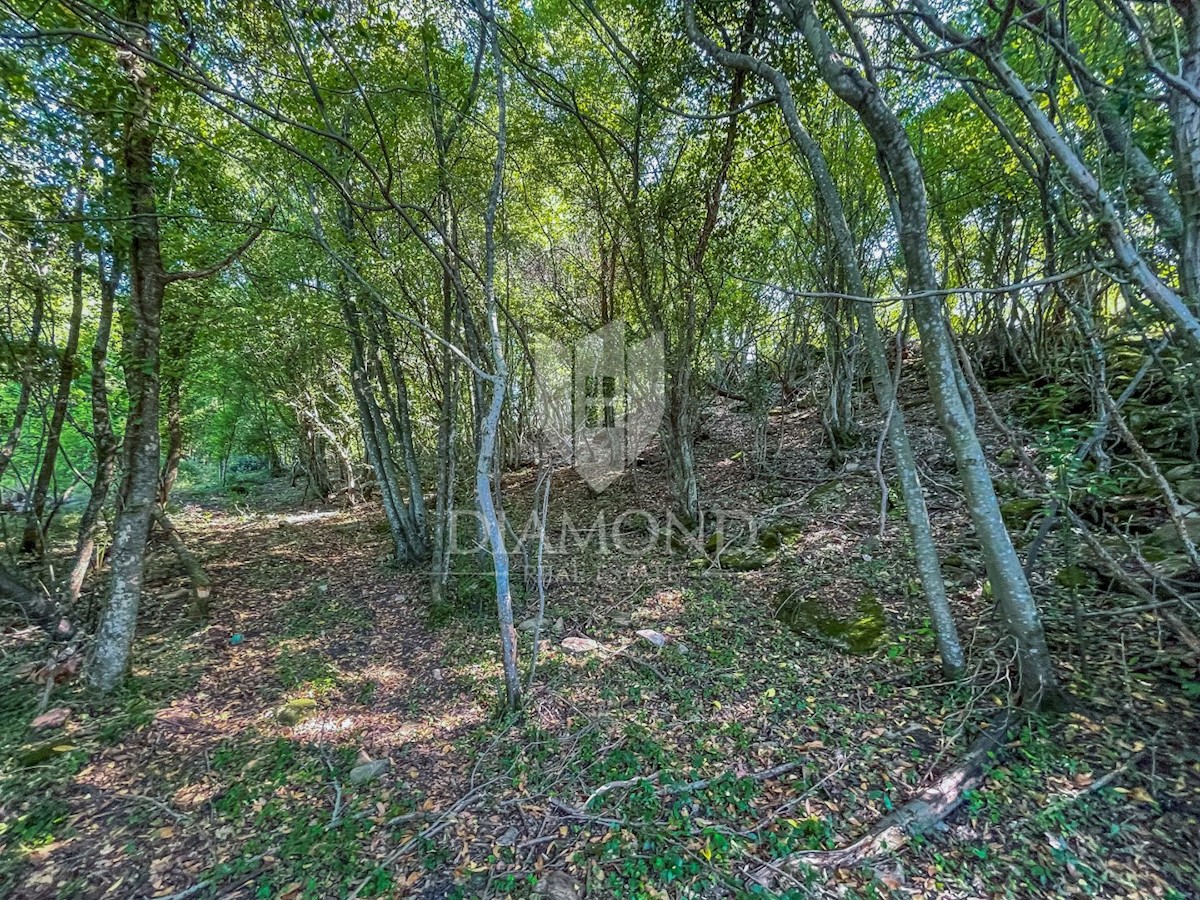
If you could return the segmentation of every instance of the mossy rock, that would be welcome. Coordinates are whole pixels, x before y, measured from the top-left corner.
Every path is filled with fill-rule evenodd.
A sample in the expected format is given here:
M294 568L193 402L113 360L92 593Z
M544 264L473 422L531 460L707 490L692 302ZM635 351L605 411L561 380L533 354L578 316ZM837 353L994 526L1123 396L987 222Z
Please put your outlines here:
M275 718L281 724L287 726L295 726L315 713L318 706L317 702L310 698L297 698L289 701L275 713Z
M811 491L808 496L808 504L814 506L821 500L830 499L839 492L842 486L841 480L834 479L818 486Z
M1070 589L1077 589L1091 587L1094 583L1094 576L1083 568L1076 566L1067 566L1058 571L1055 577L1058 584L1063 587Z
M74 745L60 737L38 744L26 746L19 750L16 757L18 764L25 767L37 765L77 749Z
M1188 478L1177 482L1174 486L1175 491L1180 498L1194 504L1200 504L1200 479L1192 478Z
M1160 468L1162 468L1164 477L1170 482L1180 482L1200 476L1200 467L1189 463L1178 463L1167 467L1165 463L1160 463Z
M854 614L848 618L841 618L820 600L795 597L784 591L788 595L781 598L777 617L794 631L835 646L851 654L864 654L874 650L882 643L886 628L886 617L882 606L877 597L869 594L858 598Z
M1016 498L1004 502L1001 506L1001 514L1006 526L1011 529L1023 529L1044 506L1043 502L1039 499L1033 498Z
M748 550L725 552L720 558L720 564L722 569L733 571L751 571L761 569L775 562L777 558L777 554Z
M1144 549L1164 551L1168 553L1182 552L1184 548L1182 539L1173 522L1168 521L1156 528L1145 540L1145 545ZM1184 529L1193 543L1200 542L1200 517L1194 513L1183 518Z
M794 522L779 522L764 529L760 532L758 538L760 546L767 550L774 551L780 549L784 543L804 532L804 525Z

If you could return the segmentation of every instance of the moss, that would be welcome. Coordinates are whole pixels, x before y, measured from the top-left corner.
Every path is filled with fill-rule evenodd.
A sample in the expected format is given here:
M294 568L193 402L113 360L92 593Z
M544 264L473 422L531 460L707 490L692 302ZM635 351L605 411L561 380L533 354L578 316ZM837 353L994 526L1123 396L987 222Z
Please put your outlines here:
M276 720L285 726L294 726L313 714L317 707L316 701L309 698L297 698L290 701L276 712Z
M1085 570L1077 566L1066 566L1057 573L1056 580L1060 586L1070 589L1076 589L1090 587L1094 582L1093 576Z
M776 561L776 555L772 553L763 553L750 550L727 552L720 557L720 564L722 569L733 571L750 571L763 568Z
M759 535L759 542L762 547L770 551L778 550L787 541L803 533L803 525L792 522L779 522L764 529Z
M1023 528L1043 507L1043 503L1040 499L1032 498L1017 498L1004 502L1001 506L1001 513L1006 526L1010 528Z
M879 646L884 636L886 621L884 610L877 597L869 594L857 599L855 613L849 618L842 619L820 600L785 597L779 607L778 618L794 631L834 645L851 653L857 654L870 652Z

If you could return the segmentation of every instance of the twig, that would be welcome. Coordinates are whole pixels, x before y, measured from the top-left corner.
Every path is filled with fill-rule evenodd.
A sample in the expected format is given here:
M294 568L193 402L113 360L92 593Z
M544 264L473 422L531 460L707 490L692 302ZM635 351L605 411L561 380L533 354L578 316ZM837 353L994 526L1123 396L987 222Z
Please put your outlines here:
M466 794L443 812L438 814L438 820L410 838L379 863L376 869L387 869L399 859L417 847L420 842L427 840L444 830L450 825L456 815L475 803L484 791L494 781L488 781ZM347 900L355 900L370 882L374 873L362 880L348 896Z
M221 874L214 874L179 892L158 898L158 900L182 900L194 896L223 879L227 875ZM274 851L270 850L245 859L247 865L257 863Z

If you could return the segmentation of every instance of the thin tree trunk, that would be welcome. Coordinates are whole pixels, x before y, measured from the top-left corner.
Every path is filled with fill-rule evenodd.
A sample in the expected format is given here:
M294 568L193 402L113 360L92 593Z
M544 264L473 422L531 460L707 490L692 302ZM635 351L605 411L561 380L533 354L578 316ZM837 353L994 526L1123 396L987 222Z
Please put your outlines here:
M45 307L45 289L44 284L40 278L34 282L28 357L22 363L21 386L8 436L4 445L0 450L0 479L2 479L11 461L21 434L31 398L36 368L34 360L38 352Z
M154 511L154 518L188 575L191 586L190 590L191 604L189 611L189 618L200 623L208 619L212 589L212 581L197 558L187 547L167 514L161 508Z
M115 466L117 446L109 409L106 376L107 362L117 283L120 276L120 269L114 257L111 273L100 280L101 302L96 333L91 353L91 402L96 462L96 471L88 504L79 523L74 561L63 592L64 605L69 609L78 598L85 578L93 560L100 517L112 484ZM102 270L103 264L98 255L98 266Z
M74 378L83 308L83 248L82 221L72 246L72 271L71 292L72 304L66 343L62 355L51 415L46 437L43 457L32 495L31 504L22 542L22 553L43 553L45 523L43 522L46 502L58 459L62 433L70 401L70 393ZM76 218L83 220L83 193L79 190L75 204Z
M94 641L88 676L94 688L109 691L122 680L129 664L143 584L147 538L157 497L160 445L158 425L160 397L159 356L162 304L166 281L162 258L153 179L155 134L154 89L148 64L132 52L120 57L129 85L130 99L122 134L124 173L130 201L130 307L133 330L129 335L126 370L131 390L125 437L125 469L110 558L111 591ZM148 53L152 51L150 28L153 0L128 0L124 14L126 39Z
M1041 144L1058 163L1088 210L1095 218L1099 232L1109 245L1117 263L1170 324L1177 329L1193 352L1200 350L1200 321L1184 299L1157 275L1139 251L1123 225L1116 205L1097 178L1050 119L1041 104L992 42L974 41L946 24L934 8L924 0L913 0L922 20L931 31L947 43L967 49L983 62L1024 116ZM808 0L789 0L790 9L803 5L812 10ZM827 64L837 71L839 65L830 57ZM850 73L850 69L839 73L844 80Z
M166 393L168 446L159 481L158 503L161 508L166 509L170 498L171 491L178 477L179 468L183 453L184 436L181 403L181 385L179 377L173 377L168 381Z
M903 410L898 403L882 340L871 303L861 302L854 305L867 353L876 397L887 423L887 434L901 485L918 573L934 627L944 671L950 677L958 677L965 670L965 656L949 604L912 446L907 432ZM817 199L829 220L842 271L850 293L865 297L865 288L842 198L830 173L824 153L800 121L789 82L782 73L747 53L734 53L721 49L695 25L693 0L686 0L684 10L689 37L705 52L723 65L739 67L756 74L774 88L790 135L806 161L817 190Z
M946 324L942 302L926 296L913 302L914 315L920 332L930 388L941 425L953 452L990 580L1008 631L1016 643L1022 701L1034 707L1059 702L1060 692L1035 601L1004 523L981 445L974 429L959 386L962 380ZM927 203L923 174L906 132L876 87L855 70L841 62L810 0L782 0L786 11L806 41L823 79L840 99L856 111L875 144L892 184L899 216L896 223L910 290L916 293L938 289L929 246Z
M490 380L491 396L487 410L481 421L479 449L475 473L477 504L491 551L502 654L506 706L509 711L516 711L522 705L522 690L517 658L517 636L514 624L510 584L510 563L493 493L494 459L501 415L508 388L509 374L500 333L498 303L495 290L495 222L502 195L506 156L506 123L505 82L495 2L485 7L485 0L477 0L477 10L486 24L496 83L497 114L496 151L492 182L485 214L485 313L491 348L493 371Z
M1181 210L1182 239L1179 244L1181 280L1184 292L1193 312L1200 312L1200 105L1180 91L1171 91L1169 109L1171 113L1175 171ZM1181 0L1172 5L1182 18L1184 29L1182 54L1180 62L1180 78L1195 88L1200 88L1200 5L1194 0Z

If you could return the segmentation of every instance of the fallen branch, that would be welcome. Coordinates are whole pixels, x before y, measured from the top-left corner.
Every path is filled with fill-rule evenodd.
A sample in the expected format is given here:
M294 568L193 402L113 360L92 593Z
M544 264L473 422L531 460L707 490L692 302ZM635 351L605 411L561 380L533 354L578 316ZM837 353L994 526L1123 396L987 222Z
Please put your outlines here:
M804 867L834 870L856 866L887 851L895 851L905 846L911 837L928 832L950 815L962 803L965 793L982 785L995 753L1017 718L1013 710L1007 710L992 722L974 741L962 761L930 786L883 818L868 834L846 847L829 851L807 851L795 853L757 869L750 876L751 881L769 889L773 887L780 874L795 875Z
M756 782L760 782L777 778L803 766L803 761L793 761L785 763L745 776ZM673 795L702 790L710 785L715 779L701 779L687 783L664 786L656 792L661 795Z
M176 555L189 577L191 584L190 594L192 604L188 615L195 620L202 621L207 619L209 611L209 601L212 589L212 581L195 556L186 546L170 519L163 510L157 509L154 514L155 522L159 525Z
M376 871L389 869L399 859L450 826L459 814L480 801L486 789L494 783L494 779L479 786L462 797L451 806L440 813L433 813L438 817L435 821L421 831L411 837L381 861L367 878L363 879L348 896L347 900L355 900L373 879ZM396 821L401 821L407 817L397 817Z

